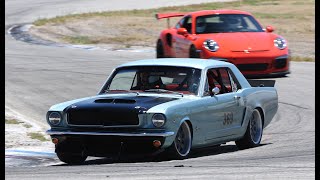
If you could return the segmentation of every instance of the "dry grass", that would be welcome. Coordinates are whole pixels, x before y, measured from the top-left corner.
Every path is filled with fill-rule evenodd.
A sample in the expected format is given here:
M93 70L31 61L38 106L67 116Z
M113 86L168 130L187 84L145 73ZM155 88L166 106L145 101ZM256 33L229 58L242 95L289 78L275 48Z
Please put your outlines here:
M35 139L43 142L45 141L49 141L44 137L45 136L40 133L32 132L27 134L31 139Z
M126 47L135 46L145 46L154 47L156 40L159 35L160 31L167 27L166 20L155 20L155 14L159 12L188 12L206 9L237 9L251 12L259 21L264 26L271 25L275 27L275 33L280 34L288 40L293 56L298 57L293 59L314 59L315 53L314 47L315 37L315 0L243 0L234 2L206 3L197 5L193 5L161 8L144 10L119 11L92 13L71 15L49 19L41 19L35 22L33 28L29 31L38 36L54 41L64 42L78 44L119 44ZM171 18L171 26L177 22L178 18Z

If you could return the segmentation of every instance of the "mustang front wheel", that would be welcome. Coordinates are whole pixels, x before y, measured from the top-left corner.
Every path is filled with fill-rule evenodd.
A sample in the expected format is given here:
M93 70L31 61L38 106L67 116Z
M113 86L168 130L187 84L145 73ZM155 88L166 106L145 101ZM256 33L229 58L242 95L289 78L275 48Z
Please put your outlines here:
M191 130L187 122L183 122L180 127L178 131L174 141L170 148L170 153L172 157L172 158L181 159L187 158L190 152L192 143L192 137Z
M80 164L84 162L86 160L87 156L80 154L64 153L58 152L56 153L58 157L61 161L66 163L69 164Z
M245 149L255 147L259 145L262 137L263 128L263 124L261 116L259 110L255 109L253 112L251 117L245 134L244 137L239 140L235 142L238 148L241 149Z

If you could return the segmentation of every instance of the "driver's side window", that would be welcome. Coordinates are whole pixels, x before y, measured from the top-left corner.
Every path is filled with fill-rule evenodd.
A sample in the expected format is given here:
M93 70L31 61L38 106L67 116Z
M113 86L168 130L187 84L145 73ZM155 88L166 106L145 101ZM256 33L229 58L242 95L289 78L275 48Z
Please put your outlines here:
M213 95L213 94L212 90L216 87L219 88L219 93L217 94L221 94L233 92L237 91L238 87L237 86L237 82L234 82L230 75L229 70L228 72L227 68L212 68L214 69L209 69L207 72L207 78L205 87L204 92L205 92L204 95Z
M186 16L188 17L185 17L178 22L175 27L177 29L181 28L185 28L189 34L191 34L192 26L192 20L190 16Z

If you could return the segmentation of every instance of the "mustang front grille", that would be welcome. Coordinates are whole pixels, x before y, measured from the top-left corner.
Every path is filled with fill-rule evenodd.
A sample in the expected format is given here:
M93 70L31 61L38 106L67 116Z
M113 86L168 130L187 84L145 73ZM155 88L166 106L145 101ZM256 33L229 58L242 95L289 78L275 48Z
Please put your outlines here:
M107 112L105 111L101 112L89 111L91 112L81 111L76 111L72 112L69 112L67 117L68 125L84 126L132 126L139 125L139 121L138 114L136 113L129 113L131 112L123 113Z

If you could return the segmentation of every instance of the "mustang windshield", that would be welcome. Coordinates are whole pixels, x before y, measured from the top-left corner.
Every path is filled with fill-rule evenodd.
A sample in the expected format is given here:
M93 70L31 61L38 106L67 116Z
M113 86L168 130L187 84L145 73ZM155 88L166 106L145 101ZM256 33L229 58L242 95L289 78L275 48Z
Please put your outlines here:
M231 32L263 32L263 30L259 23L251 16L250 15L236 14L221 14L219 15L212 15L200 16L196 18L196 34L220 33Z
M101 92L101 93L112 92L132 92L130 91L139 92L146 92L171 93L176 92L186 94L192 94L196 95L198 92L201 70L192 68L179 67L165 66L136 66L134 67L124 67L117 70L113 74L111 80L108 81ZM154 89L160 89L163 91L158 91Z

